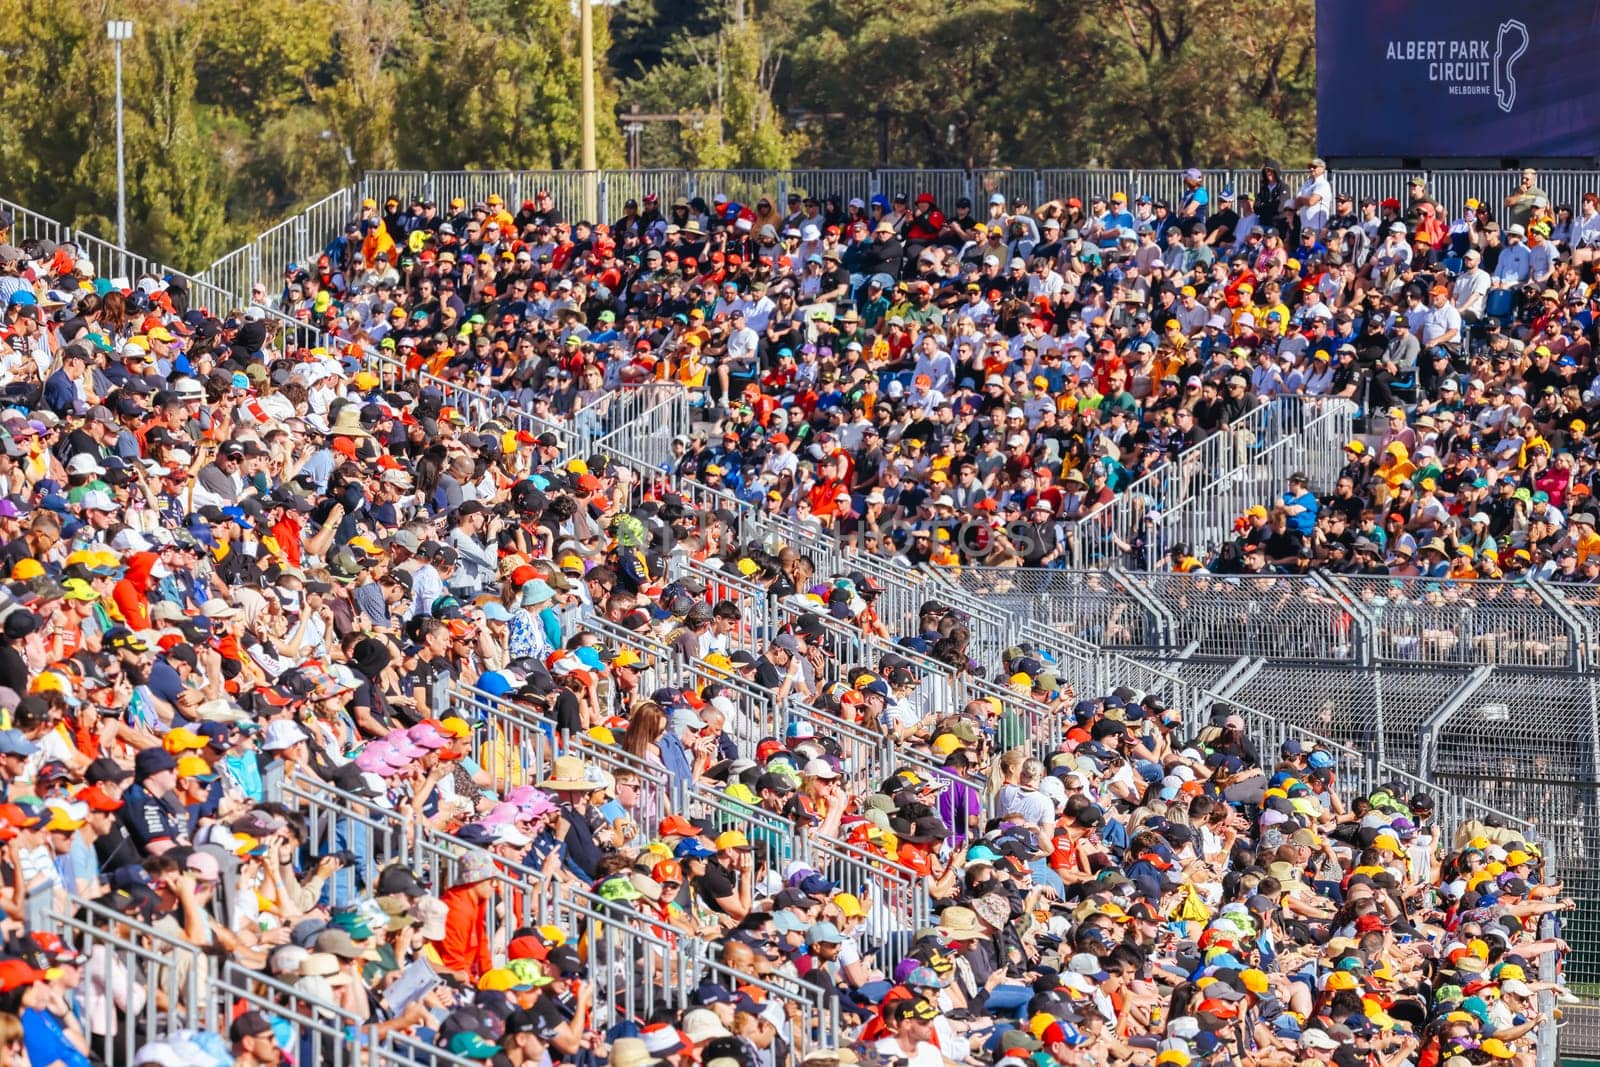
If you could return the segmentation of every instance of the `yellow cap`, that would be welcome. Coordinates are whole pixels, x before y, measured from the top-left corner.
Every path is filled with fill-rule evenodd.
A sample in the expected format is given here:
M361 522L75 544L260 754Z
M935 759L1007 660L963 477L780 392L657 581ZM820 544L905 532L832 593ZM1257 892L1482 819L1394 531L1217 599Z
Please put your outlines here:
M350 547L358 549L369 555L383 555L385 550L369 537L363 535L351 538L348 543Z
M168 732L163 739L163 747L170 753L175 755L185 752L202 750L208 745L208 740L186 727L178 727Z
M714 844L717 851L724 851L747 848L751 847L748 837L742 830L729 830L717 835Z
M18 561L13 567L11 573L11 579L15 581L25 581L40 577L45 573L43 566L39 561L30 557Z
M480 977L477 988L482 991L509 991L521 987L526 988L515 973L506 968L495 968L486 972Z
M200 756L186 755L178 759L176 768L179 778L201 778L211 776L215 773L209 763Z
M844 917L849 918L863 917L866 911L860 900L856 895L849 893L839 893L834 896L833 901L836 906Z
M953 734L945 733L934 738L932 745L933 751L940 756L946 757L961 747L961 741Z
M51 814L51 818L44 828L48 831L75 831L84 824L84 820L72 818L65 807L51 805L48 809Z

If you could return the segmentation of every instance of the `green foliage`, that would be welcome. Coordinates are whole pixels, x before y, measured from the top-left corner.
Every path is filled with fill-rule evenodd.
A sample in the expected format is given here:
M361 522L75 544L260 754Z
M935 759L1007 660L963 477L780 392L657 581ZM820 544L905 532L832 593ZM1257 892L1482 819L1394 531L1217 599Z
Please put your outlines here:
M793 157L813 166L856 166L877 163L879 110L889 119L891 165L939 167L1251 165L1267 155L1300 160L1311 153L1314 133L1314 42L1311 0L1269 5L1268 0L976 0L954 5L938 0L774 0L745 10L745 24L759 27L759 49L766 60L751 77L748 49L728 32L738 22L739 0L712 7L720 21L673 19L672 0L625 0L612 61L625 80L623 99L649 112L719 111L726 157L754 167L756 159ZM706 134L650 129L642 145L645 166L692 165ZM761 122L745 123L751 87L772 106Z
M400 165L443 169L577 166L579 150L579 53L576 9L566 0L266 0L241 5L234 0L125 0L82 7L35 0L0 0L0 47L9 62L0 97L8 121L0 126L1 195L110 239L115 233L115 118L111 48L103 24L112 16L135 21L135 37L123 46L129 241L134 249L196 271L291 208L353 181L361 170ZM597 150L601 167L622 164L620 138L614 120L616 93L603 64L611 46L604 7L595 8Z
M1265 0L940 0L622 0L594 8L598 158L602 168L624 165L618 111L681 115L682 121L645 123L640 140L644 166L769 168L876 164L880 108L889 122L892 164L929 166L1250 165L1265 156L1303 160L1313 140L1314 58L1310 0L1270 6ZM109 238L114 235L115 187L112 52L103 25L110 16L134 19L136 36L123 47L130 244L193 270L280 216L373 168L558 168L578 165L580 77L576 10L569 0L184 0L101 0L86 7L32 0L0 0L0 50L9 62L1 91L0 162L6 196Z
M783 169L793 164L800 141L781 116L772 90L784 67L790 30L780 1L758 12L752 0L732 0L726 8L702 4L693 17L672 21L666 0L625 0L615 26L618 31L611 66L628 76L621 89L624 100L644 113L683 115L682 122L650 123L641 141L641 164L652 167ZM654 66L645 66L646 58L658 58Z

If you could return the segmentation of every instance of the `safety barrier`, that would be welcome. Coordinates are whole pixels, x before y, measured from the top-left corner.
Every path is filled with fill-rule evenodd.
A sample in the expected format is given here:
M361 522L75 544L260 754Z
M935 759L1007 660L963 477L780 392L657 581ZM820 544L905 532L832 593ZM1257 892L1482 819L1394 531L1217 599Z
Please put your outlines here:
M1332 580L1354 609L1364 617L1373 660L1388 662L1420 662L1442 664L1488 664L1568 670L1580 663L1582 632L1556 590L1534 583L1453 580L1447 583L1420 578L1365 577L1351 576Z
M1281 396L1257 406L1236 423L1221 428L1120 490L1113 499L1067 524L1069 557L1076 567L1099 566L1109 562L1142 563L1137 547L1145 542L1144 524L1159 524L1167 513L1204 490L1247 466L1252 456L1301 433L1307 423L1325 407L1321 398L1305 396Z
M815 869L838 884L839 890L857 896L866 912L861 933L867 949L876 955L880 967L888 974L912 941L915 931L933 925L931 901L922 875L905 866L846 842L817 837L811 841L811 858Z
M97 1050L109 1062L132 1063L138 1047L178 1030L215 1030L212 1001L203 994L209 980L199 947L89 901L74 901L75 914L53 914L49 920L58 934L86 957L80 990L86 1029Z
M291 264L312 268L324 248L342 234L344 226L357 218L359 205L355 186L335 191L264 231L250 242L222 256L197 276L229 294L234 301L264 304L277 301L283 287L283 275Z
M1149 568L1180 546L1190 553L1203 554L1226 542L1232 536L1235 521L1251 506L1278 499L1285 490L1289 475L1298 472L1307 474L1313 491L1327 491L1332 485L1343 462L1341 449L1353 433L1357 406L1341 399L1324 399L1321 409L1303 423L1299 432L1249 454L1238 467L1209 474L1200 486L1168 510L1140 515L1140 527L1130 531L1132 538L1121 538L1117 546L1120 561L1136 569Z
M30 241L48 240L59 246L71 242L71 228L65 224L0 197L0 209L9 214L12 219L7 243L20 247Z
M750 581L731 568L713 566L704 561L689 558L682 560L682 571L704 582L706 587L705 602L713 606L723 600L734 599L741 609L740 625L729 637L730 649L758 652L774 634L769 598L764 588Z
M380 798L366 798L347 793L304 772L283 784L283 804L303 815L307 828L306 853L313 860L343 852L352 855L354 863L341 866L327 881L328 900L335 906L348 905L373 889L382 868L395 862L411 864L420 826L405 812L388 807Z
M1475 581L1344 575L1315 571L1303 575L1134 572L1116 568L1081 570L965 567L940 573L971 600L997 608L1099 647L1228 658L1251 657L1319 662L1467 667L1486 664L1537 670L1567 671L1594 667L1595 589L1544 582Z
M557 739L553 723L536 712L489 696L477 690L458 685L449 689L450 708L477 723L469 738L471 759L489 773L492 789L499 794L546 778L555 755Z
M712 944L703 939L686 939L682 947L689 962L690 971L702 981L715 982L731 989L747 990L765 1004L776 1004L783 1011L786 1022L777 1028L790 1048L791 1058L797 1062L814 1050L836 1048L842 1033L839 998L830 990L820 985L776 974L763 978L732 968L714 956Z
M557 422L542 418L518 407L505 398L464 383L439 377L429 372L410 368L369 345L361 347L359 358L363 369L377 375L387 389L414 382L418 388L431 388L437 391L443 405L457 408L474 425L480 426L492 419L502 420L509 429L538 435L548 433L554 436L563 453L570 456L588 455L587 440L571 422Z
M626 454L651 469L659 470L672 461L672 440L690 430L691 416L687 392L675 383L662 382L623 388L606 394L610 400L599 424L603 431L594 445Z
M622 774L631 775L638 785L636 806L628 812L635 827L647 839L665 815L675 809L680 785L660 766L634 756L618 745L606 745L586 733L565 738L564 751L578 757L615 778Z

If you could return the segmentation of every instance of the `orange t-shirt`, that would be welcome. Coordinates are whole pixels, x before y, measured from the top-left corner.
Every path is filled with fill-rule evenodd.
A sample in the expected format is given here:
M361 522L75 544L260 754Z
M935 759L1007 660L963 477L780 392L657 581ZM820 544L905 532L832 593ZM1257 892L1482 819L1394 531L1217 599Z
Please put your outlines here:
M477 899L475 884L446 889L440 896L447 909L444 939L434 943L443 967L448 970L466 973L474 983L493 965L487 933L486 905Z

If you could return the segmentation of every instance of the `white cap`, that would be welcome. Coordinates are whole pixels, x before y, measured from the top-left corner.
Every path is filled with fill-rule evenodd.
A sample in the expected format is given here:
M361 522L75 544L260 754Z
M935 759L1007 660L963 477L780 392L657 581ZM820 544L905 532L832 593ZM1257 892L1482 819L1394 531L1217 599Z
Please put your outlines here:
M1021 257L1013 257L1011 260L1009 265L1011 269L1026 269L1026 263Z
M95 457L87 453L80 453L71 457L67 465L67 474L72 475L83 475L87 474L102 475L106 473L105 468L99 464Z
M299 742L309 739L309 735L296 723L286 720L274 720L266 726L260 746L263 751L277 751L285 749Z
M139 1050L133 1061L134 1067L184 1067L190 1067L172 1045L165 1041L157 1041L147 1044Z
M523 833L513 824L503 824L493 828L493 843L510 845L514 847L525 848L532 844L532 838Z
M100 490L92 490L83 496L81 503L85 510L113 513L119 511L119 506L115 503L107 492Z
M689 708L680 708L672 713L669 719L669 725L675 732L686 728L697 730L703 729L706 725L694 710Z
M839 772L824 758L815 758L808 761L805 765L802 773L806 776L833 779L840 777Z
M149 551L152 547L151 543L139 532L126 527L117 533L110 546L117 551L134 552Z
M1480 511L1472 515L1470 519L1471 524L1482 523L1487 524L1491 522L1490 516L1486 513Z
M999 265L1000 261L998 257L992 254L983 256L983 261L984 265Z
M1006 202L1005 196L998 192L991 194L988 202L992 205L999 205L1003 206Z

